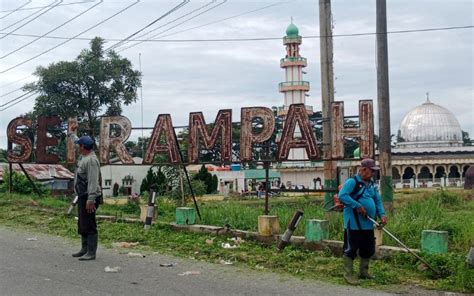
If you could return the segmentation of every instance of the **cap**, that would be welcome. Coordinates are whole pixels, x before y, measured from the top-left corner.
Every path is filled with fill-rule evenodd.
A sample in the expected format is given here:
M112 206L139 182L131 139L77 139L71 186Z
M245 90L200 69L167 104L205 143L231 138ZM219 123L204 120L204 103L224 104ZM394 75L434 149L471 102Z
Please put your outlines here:
M376 166L376 164L375 160L368 158L361 160L361 167L373 169L371 170L380 170L380 167Z
M83 136L79 138L75 143L76 144L87 146L93 146L94 144L94 140L89 136Z

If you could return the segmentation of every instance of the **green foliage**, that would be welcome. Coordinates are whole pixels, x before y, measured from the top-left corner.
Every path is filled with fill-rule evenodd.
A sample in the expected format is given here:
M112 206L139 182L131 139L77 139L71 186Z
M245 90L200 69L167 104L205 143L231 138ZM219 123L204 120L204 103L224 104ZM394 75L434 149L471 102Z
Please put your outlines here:
M195 196L201 196L205 194L206 194L206 185L203 181L195 179L191 181L191 185L193 189ZM182 198L182 194L181 187L179 186L173 189L170 194L170 197L176 200L181 200ZM184 194L185 198L192 196L190 188L187 182L184 182L183 186L184 190Z
M140 213L140 208L139 203L129 200L128 200L126 204L118 206L119 207L118 211L119 210L127 214L132 214L139 215Z
M327 251L310 251L294 246L289 246L281 252L275 252L274 246L269 247L248 239L236 249L222 249L221 244L229 241L229 237L172 231L168 225L155 224L150 230L145 232L141 223L114 223L101 220L101 242L105 247L116 241L138 242L148 251L153 251L187 258L191 256L198 260L213 262L224 260L233 262L236 266L258 270L277 272L302 278L323 280L343 284L341 258ZM469 269L464 266L464 259L470 244L461 248L450 246L451 253L440 255L420 254L432 265L443 273L440 278L436 277L428 270L423 271L423 265L410 254L400 253L388 259L371 261L371 273L375 276L376 280L362 280L362 286L390 291L409 288L409 294L417 294L417 286L432 289L470 293L474 293L474 269ZM51 234L77 238L76 223L73 219L64 217L63 212L49 213L33 210L31 195L5 195L0 200L0 224L15 227L22 227ZM201 211L203 215L203 224L223 225L224 220L229 222L233 228L248 229L256 227L256 217L263 212L263 200L235 200L231 201L201 203ZM427 212L440 208L443 214L440 218L443 230L447 220L468 232L474 222L470 216L474 209L474 200L465 199L460 205L453 207L443 204L431 195L402 204L396 204L397 213L391 217L387 226L397 236L400 229L396 224L399 215L409 216L417 209L421 211L424 206ZM295 209L303 209L305 219L324 217L320 199L312 197L308 198L282 198L270 200L270 212L279 216L282 224L287 223ZM159 221L174 221L175 204L161 197L158 202ZM60 202L53 202L53 198L45 198L45 203L40 205L60 208ZM342 223L340 215L334 214L336 226L340 227ZM450 245L453 237L453 245L458 243L454 240L459 234L450 232ZM331 239L342 239L340 233L333 236L331 229ZM297 231L304 228L303 220L298 226ZM206 243L206 239L213 239L213 244ZM129 205L120 206L116 205L117 210ZM65 209L68 201L62 201ZM433 215L438 215L441 211L435 211ZM99 212L104 209L105 205L99 208Z
M113 196L116 197L119 195L119 191L120 189L118 184L116 182L113 186Z
M38 67L34 74L39 80L35 83L26 85L24 89L37 91L40 95L36 99L34 110L35 116L50 115L58 115L62 118L77 117L79 121L88 124L84 129L92 131L99 115L121 115L122 105L129 105L137 100L137 90L141 84L141 72L133 70L131 62L127 59L121 57L113 51L104 52L104 39L97 37L90 42L90 48L82 50L74 61L62 61L50 64L46 67L42 66Z
M205 194L210 194L216 192L218 184L218 182L217 177L214 176L210 173L208 171L205 166L206 165L202 165L201 169L199 171L193 178L195 180L199 180L203 181L206 187Z
M151 187L154 187L158 195L163 195L166 191L167 184L168 182L166 177L160 167L156 172L151 168L150 168L147 173L146 177L143 179L140 187L140 191L142 194L146 192L149 192Z
M13 186L12 191L15 193L24 194L28 194L35 193L34 189L32 185L24 174L14 171L13 170L12 177L12 184ZM9 192L9 183L10 173L8 168L4 168L3 180L4 182L0 184L0 192ZM40 182L35 182L36 187L40 190L40 192L44 194L48 192L47 188L45 188Z

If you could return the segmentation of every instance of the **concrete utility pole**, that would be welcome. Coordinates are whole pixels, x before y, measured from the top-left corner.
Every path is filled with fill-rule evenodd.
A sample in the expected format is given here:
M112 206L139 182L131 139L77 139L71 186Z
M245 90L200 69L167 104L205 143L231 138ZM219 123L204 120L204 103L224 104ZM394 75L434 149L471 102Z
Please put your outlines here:
M376 35L377 57L377 93L378 109L379 131L379 148L380 179L380 184L382 199L387 209L391 210L393 207L393 192L391 154L391 141L390 118L389 82L388 63L387 23L386 14L386 0L376 0Z
M334 100L333 55L332 26L331 5L331 0L319 0L320 39L320 53L321 75L322 110L323 124L323 148L324 170L324 189L332 189L337 188L337 169L336 162L332 161L331 150L331 125L330 121L331 115L331 104ZM325 202L326 208L329 208L333 205L331 204L333 192L325 192Z

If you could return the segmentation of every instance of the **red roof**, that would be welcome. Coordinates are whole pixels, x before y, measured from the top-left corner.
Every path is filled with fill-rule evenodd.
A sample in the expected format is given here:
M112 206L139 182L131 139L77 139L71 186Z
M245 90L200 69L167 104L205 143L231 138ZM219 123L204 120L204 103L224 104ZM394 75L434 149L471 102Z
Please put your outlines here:
M67 168L59 164L23 164L24 168L30 177L39 181L49 180L56 179L74 179L74 173L70 172ZM8 170L8 163L0 163L0 180L3 180L3 175L4 169ZM21 169L18 164L13 164L14 171L23 173Z

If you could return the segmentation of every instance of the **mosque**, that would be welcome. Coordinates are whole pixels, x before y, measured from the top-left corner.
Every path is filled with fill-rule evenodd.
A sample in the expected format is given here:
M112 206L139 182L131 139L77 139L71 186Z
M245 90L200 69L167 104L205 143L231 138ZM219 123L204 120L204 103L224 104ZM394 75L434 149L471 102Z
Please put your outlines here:
M449 186L462 187L467 169L474 164L474 146L468 146L463 143L462 129L455 115L446 108L430 101L428 94L426 101L407 113L402 121L398 132L397 143L392 150L392 168L393 184L394 188L444 187ZM285 82L280 83L279 90L284 96L284 105L276 108L278 114L284 118L290 104L297 103L306 103L306 93L310 88L309 82L303 80L304 68L307 64L307 59L300 56L300 46L302 39L296 26L291 22L286 31L286 35L283 39L287 54L280 62L280 66L285 70ZM318 189L324 184L322 162L300 161L291 162L291 159L299 160L307 158L304 149L294 149L290 154L289 161L279 164L275 167L281 175L281 182L288 188L292 187ZM338 162L338 172L339 184L355 173L359 162L355 160L343 160ZM308 114L312 114L313 110L311 106L307 106ZM359 157L359 152L357 148L354 152L354 158Z

